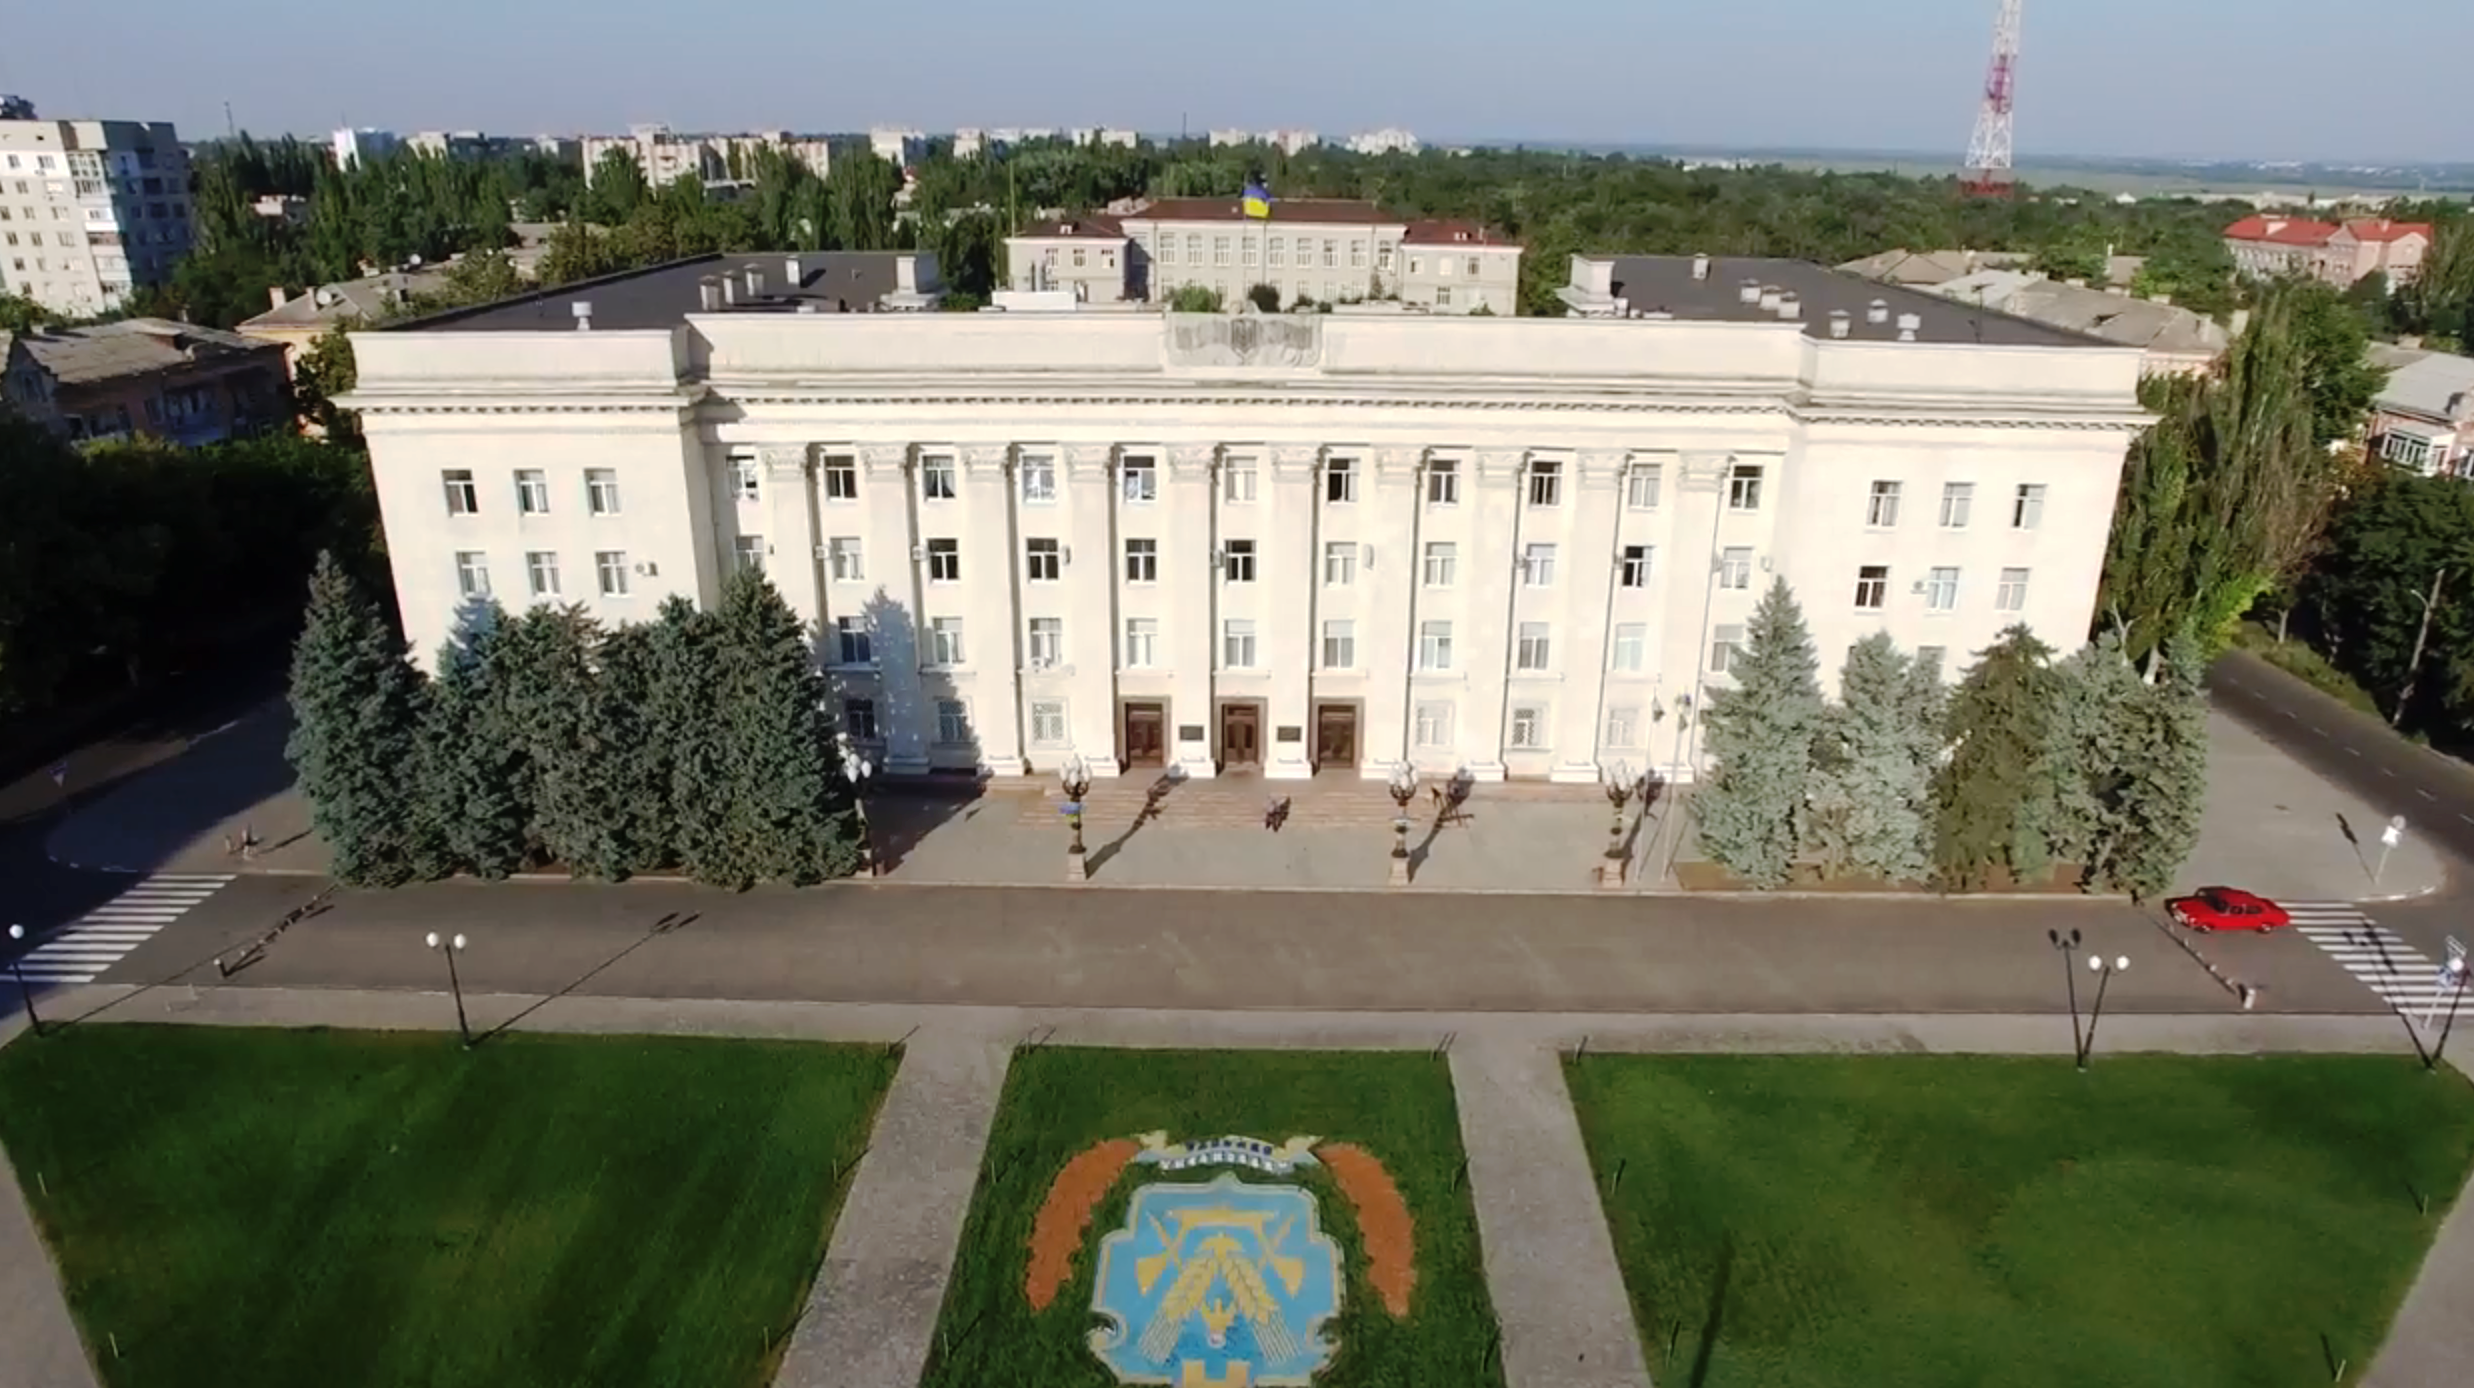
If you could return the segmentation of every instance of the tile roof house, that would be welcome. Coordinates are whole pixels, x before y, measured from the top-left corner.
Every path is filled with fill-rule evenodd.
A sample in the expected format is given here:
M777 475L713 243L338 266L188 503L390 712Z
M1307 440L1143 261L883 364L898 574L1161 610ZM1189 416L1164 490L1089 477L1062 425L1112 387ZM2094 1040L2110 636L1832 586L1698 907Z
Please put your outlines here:
M2370 453L2396 467L2428 476L2470 476L2469 454L2474 454L2474 359L2445 352L2406 349L2377 344L2371 350L2372 363L2390 368L2389 378L2373 402L2368 438Z
M2375 272L2385 273L2393 284L2412 280L2434 236L2432 224L2363 217L2336 224L2271 212L2248 215L2226 228L2224 238L2238 269L2254 276L2307 275L2344 288Z
M292 414L280 347L236 334L162 319L138 318L89 326L15 335L9 351L11 397L16 398L21 375L20 349L48 383L55 427L72 439L108 438L144 434L183 444L205 444L285 425Z

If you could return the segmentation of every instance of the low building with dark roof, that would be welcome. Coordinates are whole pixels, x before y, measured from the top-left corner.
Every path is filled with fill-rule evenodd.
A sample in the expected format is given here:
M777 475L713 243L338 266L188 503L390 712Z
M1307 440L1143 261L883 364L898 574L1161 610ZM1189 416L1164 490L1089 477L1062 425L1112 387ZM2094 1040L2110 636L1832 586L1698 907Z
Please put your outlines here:
M43 376L55 427L74 440L144 435L195 446L284 426L292 416L282 347L232 333L163 319L137 318L78 328L60 328L16 335L8 357L22 353Z

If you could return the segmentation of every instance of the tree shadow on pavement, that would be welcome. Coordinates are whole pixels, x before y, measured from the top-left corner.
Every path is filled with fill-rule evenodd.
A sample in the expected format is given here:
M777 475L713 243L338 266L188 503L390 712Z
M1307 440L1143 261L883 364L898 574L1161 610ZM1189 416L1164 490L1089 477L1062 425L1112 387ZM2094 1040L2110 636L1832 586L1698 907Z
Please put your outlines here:
M655 940L682 930L701 918L701 913L682 913L672 912L664 915L643 935L557 990L542 997L474 1038L473 1045L477 1046L513 1029L520 1023L552 1002L567 997L597 976Z
M1146 790L1144 802L1127 828L1113 839L1092 851L1086 862L1086 871L1095 872L1116 856L1135 835L1160 815L1169 796L1181 779L1172 772L1158 776Z

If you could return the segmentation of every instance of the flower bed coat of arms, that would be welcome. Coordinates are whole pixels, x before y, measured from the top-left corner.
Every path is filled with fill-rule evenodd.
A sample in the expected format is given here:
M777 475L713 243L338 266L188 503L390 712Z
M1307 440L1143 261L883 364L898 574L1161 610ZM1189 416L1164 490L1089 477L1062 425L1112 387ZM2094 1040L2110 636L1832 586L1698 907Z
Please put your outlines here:
M1088 1336L1092 1352L1119 1382L1191 1388L1273 1388L1308 1385L1339 1348L1326 1331L1341 1310L1348 1282L1341 1248L1323 1228L1315 1192L1299 1182L1241 1180L1234 1169L1292 1179L1302 1167L1325 1167L1356 1212L1370 1283L1388 1314L1405 1317L1414 1276L1409 1217L1397 1189L1378 1161L1355 1147L1300 1136L1278 1144L1241 1136L1177 1145L1156 1133L1097 1144L1065 1164L1035 1222L1024 1291L1036 1311L1048 1307L1067 1280L1092 1214L1122 1172L1140 1166L1165 1174L1223 1168L1208 1180L1156 1180L1135 1188L1123 1223L1098 1241L1091 1310L1104 1322Z

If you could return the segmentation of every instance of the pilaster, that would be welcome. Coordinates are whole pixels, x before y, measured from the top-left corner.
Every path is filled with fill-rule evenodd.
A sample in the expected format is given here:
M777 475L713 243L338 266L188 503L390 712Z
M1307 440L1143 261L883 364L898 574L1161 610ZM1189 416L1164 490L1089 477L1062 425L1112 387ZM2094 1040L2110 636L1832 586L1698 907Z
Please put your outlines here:
M798 619L821 666L826 648L824 594L818 550L820 543L812 486L811 450L805 445L766 446L759 450L768 505L767 572Z
M964 553L964 589L969 606L965 638L973 642L994 641L993 650L968 652L974 672L969 693L972 726L982 766L993 775L1018 776L1024 773L1023 749L1025 708L1021 653L1027 649L1023 600L1024 562L1012 499L1011 447L1005 444L973 443L958 449L961 540Z
M1507 733L1507 680L1514 637L1512 602L1527 510L1522 493L1527 455L1522 450L1482 450L1471 459L1469 489L1475 507L1471 567L1467 630L1454 632L1469 674L1468 717L1458 736L1469 774L1479 781L1498 781L1506 774L1501 752Z
M1266 599L1258 631L1269 681L1262 754L1266 779L1303 779L1312 776L1312 680L1318 656L1322 583L1320 564L1322 451L1313 446L1280 445L1269 452L1269 526L1259 539ZM1282 740L1282 728L1296 729L1296 740Z
M1385 448L1372 453L1371 493L1361 504L1370 508L1365 532L1373 561L1359 581L1369 585L1360 632L1361 660L1367 671L1360 742L1360 774L1363 779L1384 780L1411 752L1408 746L1413 715L1409 684L1416 662L1425 449Z
M1122 624L1116 599L1121 558L1113 535L1109 467L1114 451L1105 443L1069 443L1061 449L1059 499L1056 508L1021 506L1025 526L1033 524L1039 512L1055 509L1054 523L1065 547L1062 595L1068 618L1068 652L1072 668L1067 713L1072 753L1080 755L1096 778L1117 774L1122 753L1116 729L1117 666ZM1026 749L1026 756L1063 760L1057 753Z
M935 727L935 710L926 695L920 673L928 646L922 596L924 562L917 527L910 449L908 444L879 441L860 444L855 450L863 473L861 492L867 519L865 540L874 587L868 606L872 653L881 675L879 723L885 746L885 771L897 775L925 774L930 768L928 749Z
M1167 759L1187 777L1201 779L1216 776L1215 735L1219 622L1217 549L1219 542L1215 481L1216 445L1182 443L1169 450L1159 505L1166 508L1162 533L1160 583L1167 592L1168 614L1162 625L1162 655L1172 674Z
M1619 560L1618 536L1622 514L1621 482L1628 455L1622 451L1581 451L1572 463L1573 509L1567 539L1571 559L1564 611L1557 618L1559 648L1556 666L1563 676L1565 693L1556 708L1554 740L1557 756L1550 778L1560 782L1591 783L1598 778L1597 758L1603 726L1611 603Z

